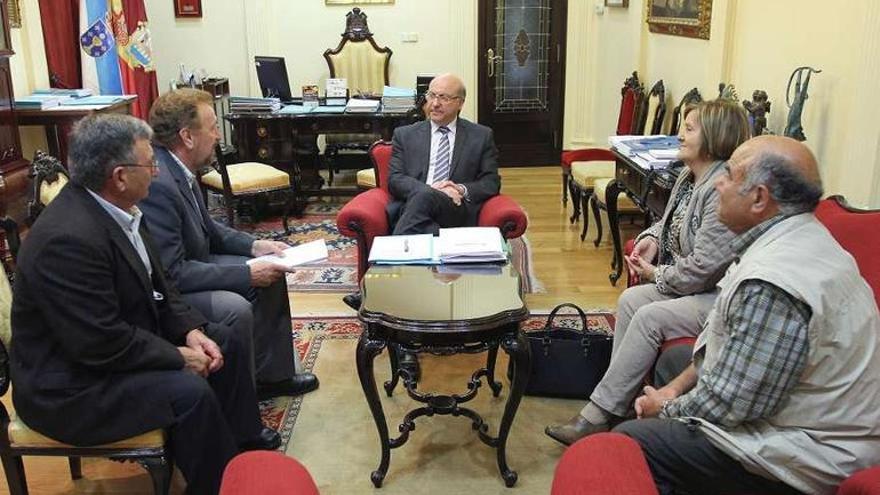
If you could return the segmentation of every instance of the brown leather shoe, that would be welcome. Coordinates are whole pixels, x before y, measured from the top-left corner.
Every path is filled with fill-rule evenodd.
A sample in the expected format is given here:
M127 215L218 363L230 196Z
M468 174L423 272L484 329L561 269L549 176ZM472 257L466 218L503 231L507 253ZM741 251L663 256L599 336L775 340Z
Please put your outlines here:
M545 433L555 440L567 446L591 434L609 431L610 427L608 423L603 423L595 424L590 422L578 413L566 423L561 425L550 425L545 428Z

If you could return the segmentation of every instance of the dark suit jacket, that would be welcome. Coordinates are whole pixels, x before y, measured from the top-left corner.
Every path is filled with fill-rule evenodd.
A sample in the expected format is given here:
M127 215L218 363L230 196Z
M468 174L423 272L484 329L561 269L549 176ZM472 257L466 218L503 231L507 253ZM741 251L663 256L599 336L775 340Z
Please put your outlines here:
M212 261L211 255L224 254L250 256L254 238L247 234L228 227L210 217L200 199L194 202L192 193L183 171L168 150L159 146L154 146L155 157L159 165L159 176L153 180L148 197L139 204L171 278L183 293L213 290L227 290L246 295L250 287L250 271L246 265L218 264Z
M450 169L450 180L464 185L468 188L468 200L463 203L468 212L470 223L476 224L480 208L483 202L500 192L500 178L497 171L497 153L492 132L490 128L459 118L456 125L456 134ZM431 124L428 119L413 124L395 129L393 137L388 188L394 199L388 206L389 219L396 219L400 209L410 195L422 189L431 188L426 183L430 159L431 137Z
M11 315L14 332L11 349L14 405L17 411L30 427L59 440L77 444L93 444L116 440L170 424L174 416L152 405L155 399L114 385L114 380L120 377L151 370L182 370L184 361L176 346L183 344L187 331L205 324L205 318L181 300L175 288L166 282L160 261L145 228L140 229L154 268L151 280L143 263L120 227L84 188L69 184L41 214L23 243L18 260ZM163 294L164 299L157 302L153 291Z

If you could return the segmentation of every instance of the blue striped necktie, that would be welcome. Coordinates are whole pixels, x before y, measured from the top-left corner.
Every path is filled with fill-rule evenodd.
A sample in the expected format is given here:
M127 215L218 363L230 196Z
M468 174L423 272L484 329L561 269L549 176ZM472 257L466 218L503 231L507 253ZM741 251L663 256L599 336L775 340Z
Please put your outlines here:
M441 135L434 162L435 166L432 180L432 184L449 178L451 153L448 134L451 130L445 126L441 126L437 128Z

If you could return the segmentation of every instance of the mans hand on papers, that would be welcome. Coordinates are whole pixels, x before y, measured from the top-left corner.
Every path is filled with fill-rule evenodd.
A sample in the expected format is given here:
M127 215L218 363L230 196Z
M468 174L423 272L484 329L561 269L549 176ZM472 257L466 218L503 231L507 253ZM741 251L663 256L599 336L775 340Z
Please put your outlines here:
M432 185L433 188L443 192L452 199L453 203L457 206L461 205L463 197L462 193L457 184L448 180L436 182Z
M251 252L252 256L256 257L273 254L279 256L283 256L284 250L291 247L283 242L267 240L255 240L252 246Z
M255 287L266 287L283 278L287 272L295 272L294 268L280 265L270 261L262 261L258 260L248 264L250 265L251 285Z

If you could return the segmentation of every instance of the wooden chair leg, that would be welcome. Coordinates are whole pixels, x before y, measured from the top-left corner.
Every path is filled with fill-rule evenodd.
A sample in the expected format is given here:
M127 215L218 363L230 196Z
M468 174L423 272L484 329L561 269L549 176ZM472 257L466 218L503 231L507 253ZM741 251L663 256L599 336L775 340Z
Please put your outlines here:
M594 241L594 246L599 247L603 235L602 222L601 223L600 209L602 209L599 200L594 193L591 197L590 203L597 229L597 235Z
M72 480L77 480L82 478L82 465L80 457L68 457L69 468L70 470Z
M9 491L11 495L28 495L27 483L23 463L21 456L15 456L5 453L2 457L2 462L6 478Z
M572 203L573 207L573 211L570 219L570 223L575 223L579 219L581 211L581 198L584 193L573 181L570 181L570 190Z
M173 471L173 464L165 457L145 457L137 460L147 471L151 477L154 493L156 495L166 495L170 492L170 487Z
M567 207L569 182L568 180L571 173L563 170L562 175L562 202L564 207Z
M579 239L583 242L586 236L588 229L589 223L588 208L588 204L590 200L591 202L592 195L582 194L581 199L581 209L583 212L583 226L582 231Z

